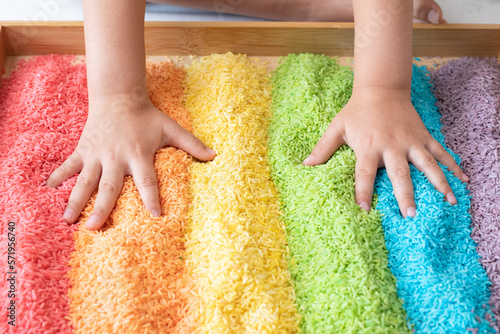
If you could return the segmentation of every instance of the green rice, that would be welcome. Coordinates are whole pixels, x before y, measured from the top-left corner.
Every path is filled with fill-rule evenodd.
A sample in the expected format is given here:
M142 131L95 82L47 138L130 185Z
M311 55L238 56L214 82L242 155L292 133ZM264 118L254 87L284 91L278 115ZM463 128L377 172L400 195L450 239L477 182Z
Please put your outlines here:
M388 267L387 252L379 213L373 208L369 214L361 210L355 202L354 183L355 155L351 149L344 146L325 164L314 167L303 166L301 162L307 157L335 115L347 102L351 94L353 78L352 72L329 57L309 54L289 55L281 61L271 80L273 88L273 117L269 130L269 154L273 178L279 190L290 252L289 265L302 320L300 326L304 333L411 333L405 320L406 314L396 292L396 281Z

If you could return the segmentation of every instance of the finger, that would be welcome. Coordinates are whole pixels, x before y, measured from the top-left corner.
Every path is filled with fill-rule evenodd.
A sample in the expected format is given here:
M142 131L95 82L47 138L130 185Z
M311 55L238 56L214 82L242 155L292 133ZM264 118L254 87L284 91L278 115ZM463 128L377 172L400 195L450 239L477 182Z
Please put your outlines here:
M55 170L51 174L47 180L46 185L53 188L57 187L63 182L77 173L81 171L83 167L83 163L81 159L76 155L72 154Z
M161 217L161 208L159 199L159 195L157 178L155 170L152 162L148 163L144 162L145 163L136 163L132 168L132 173L135 184L138 190L143 202L146 209L150 211L153 217Z
M441 7L434 1L429 1L415 0L414 5L414 9L413 13L414 17L427 22L434 24L442 23L443 17L443 13Z
M463 171L452 156L445 150L443 146L433 139L426 147L432 156L443 165L447 167L453 173L455 177L459 178L462 182L468 182L470 179Z
M343 135L341 131L341 127L337 124L340 123L333 120L330 124L325 132L317 143L309 156L303 161L303 165L309 166L313 166L325 163L338 149L340 147L344 144Z
M426 175L431 184L433 184L436 189L445 196L445 198L450 204L455 205L457 201L450 186L449 185L445 176L441 168L438 164L436 160L430 153L423 149L417 149L410 151L409 158L410 161L415 167Z
M64 220L69 223L74 223L87 203L94 190L96 189L101 172L100 165L96 164L88 164L87 163L78 177L75 185L70 195L63 217Z
M416 214L416 207L414 197L413 188L409 166L407 161L405 155L397 153L388 153L386 158L384 155L384 160L387 172L393 187L395 196L402 214L405 218L408 216L414 217Z
M355 191L356 203L363 209L369 212L371 208L373 189L378 167L378 159L376 156L368 155L360 155L356 162L355 173Z
M169 122L170 126L168 132L167 130L169 140L165 144L176 147L186 152L199 160L203 161L207 161L215 159L216 154L213 150L207 147L203 142L181 126L171 119Z
M124 172L115 168L103 168L103 173L99 184L99 188L93 211L85 225L88 230L97 230L102 226L110 214L120 193L123 183Z

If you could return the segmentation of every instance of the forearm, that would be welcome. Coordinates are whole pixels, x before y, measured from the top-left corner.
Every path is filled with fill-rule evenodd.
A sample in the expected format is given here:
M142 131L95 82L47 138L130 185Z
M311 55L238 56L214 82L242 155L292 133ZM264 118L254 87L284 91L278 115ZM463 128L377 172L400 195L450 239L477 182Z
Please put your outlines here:
M308 0L147 0L151 2L161 3L170 5L188 7L216 12L220 14L234 14L251 16L265 18L273 20L294 21L352 21L352 4L348 1L337 1L327 0L323 2L319 2Z
M89 95L91 103L94 98L105 95L127 94L139 90L146 90L145 75L144 19L145 5L145 0L84 0L84 20L86 55Z
M411 0L353 0L355 24L355 63L354 92L370 87L378 87L393 90L406 90L409 96L411 85L412 39L412 10L413 6Z
M147 1L177 6L187 7L216 12L222 14L237 14L281 20L285 18L293 18L297 15L296 11L303 11L305 8L294 6L287 6L287 0L277 0L273 1L265 0L254 0L252 1L244 0L165 0L149 0ZM296 2L298 6L302 3Z

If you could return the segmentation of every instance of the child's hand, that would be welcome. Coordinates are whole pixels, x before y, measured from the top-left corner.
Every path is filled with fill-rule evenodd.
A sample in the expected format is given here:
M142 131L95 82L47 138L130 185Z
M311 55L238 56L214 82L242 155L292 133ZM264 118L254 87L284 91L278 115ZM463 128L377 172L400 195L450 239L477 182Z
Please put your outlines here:
M72 155L58 168L53 172L47 181L47 186L56 187L76 173L80 172L75 186L70 196L63 218L70 223L75 222L95 189L99 188L93 211L86 224L87 229L95 230L101 227L111 212L120 193L125 175L132 175L145 206L153 216L161 216L156 173L153 167L154 153L160 148L167 145L180 148L202 161L212 160L216 155L199 140L169 117L154 107L149 100L133 107L129 104L118 108L115 102L127 97L113 96L111 97L100 97L91 101L89 116L77 147Z
M94 190L100 187L93 210L86 224L87 229L95 230L101 227L111 212L122 188L124 175L132 175L145 206L154 216L161 216L156 174L153 165L154 154L160 148L166 145L175 146L203 161L215 158L215 153L207 148L201 141L153 106L149 98L146 86L146 60L144 34L145 1L95 0L83 0L85 22L84 26L89 100L89 115L80 140L74 152L47 180L47 185L55 187L76 173L80 172L77 182L71 194L63 218L70 223L75 222Z
M436 160L448 168L463 181L468 181L468 177L463 172L448 152L435 140L430 135L411 103L408 90L402 90L370 87L355 91L346 106L339 112L313 150L310 156L303 163L312 166L326 162L335 151L343 144L347 144L354 150L357 159L355 171L356 187L355 185L356 201L361 208L369 211L371 206L374 183L378 167L385 166L394 189L394 193L403 216L415 216L416 210L408 161L425 174L438 191L445 195L446 200L452 204L456 204L456 199L443 173Z

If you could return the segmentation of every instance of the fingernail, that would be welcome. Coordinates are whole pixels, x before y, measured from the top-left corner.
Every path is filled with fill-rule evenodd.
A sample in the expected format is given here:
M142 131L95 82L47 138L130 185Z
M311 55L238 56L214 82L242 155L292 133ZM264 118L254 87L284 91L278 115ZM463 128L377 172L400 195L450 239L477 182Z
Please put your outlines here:
M433 9L429 11L428 16L428 21L433 24L438 24L439 22L439 15L437 11Z
M465 173L461 174L463 175L462 178L463 181L466 182L470 181L470 179Z
M92 230L96 229L97 225L99 221L99 218L97 216L93 215L87 220L87 221L85 225L86 228L90 230Z
M68 222L68 223L73 221L73 211L69 209L66 209L63 214L62 218L67 222Z
M310 154L303 162L302 164L304 165L308 165L312 162L313 158Z
M207 151L213 155L217 155L217 154L213 149L209 148L207 148Z
M367 212L371 211L370 210L370 205L366 202L361 202L359 205L361 209L365 210Z
M449 192L446 196L446 201L453 205L457 204L457 201L455 195L454 196L453 192Z
M152 210L150 211L153 217L159 217L161 216L159 212L156 210Z
M406 216L409 217L415 218L414 217L416 216L416 209L414 207L411 207L407 208L406 212Z

